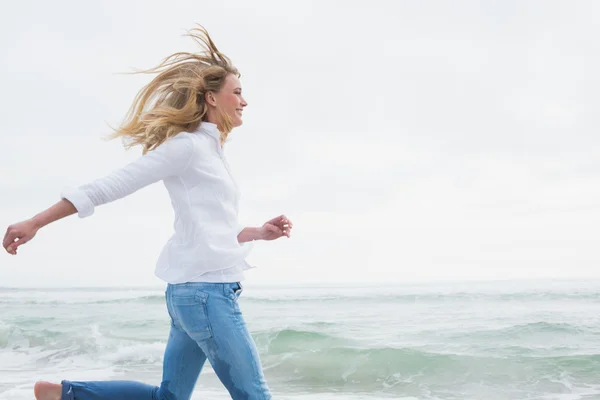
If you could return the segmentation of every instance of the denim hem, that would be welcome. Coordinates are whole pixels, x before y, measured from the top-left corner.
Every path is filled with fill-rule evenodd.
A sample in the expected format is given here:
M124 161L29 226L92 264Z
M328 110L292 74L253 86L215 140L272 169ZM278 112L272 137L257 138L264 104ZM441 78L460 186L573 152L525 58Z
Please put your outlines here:
M67 380L62 380L61 383L62 387L61 400L75 400L75 399L72 387L71 382Z

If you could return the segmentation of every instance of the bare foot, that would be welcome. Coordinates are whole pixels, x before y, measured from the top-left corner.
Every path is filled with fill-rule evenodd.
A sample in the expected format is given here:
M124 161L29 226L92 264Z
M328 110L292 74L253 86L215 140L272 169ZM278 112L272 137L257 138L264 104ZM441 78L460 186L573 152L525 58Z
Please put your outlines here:
M41 381L37 381L34 386L34 394L37 400L61 400L62 394L62 385L49 382Z

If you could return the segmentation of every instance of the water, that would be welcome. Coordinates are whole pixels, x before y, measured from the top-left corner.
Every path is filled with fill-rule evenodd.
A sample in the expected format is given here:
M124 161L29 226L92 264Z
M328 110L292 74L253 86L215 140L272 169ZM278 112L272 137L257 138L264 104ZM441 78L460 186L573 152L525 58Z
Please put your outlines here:
M246 284L239 302L259 350L268 382L276 399L302 400L415 399L561 399L600 399L600 282L546 282L461 283L349 287L263 287ZM36 380L76 380L133 379L155 384L160 382L162 357L169 327L162 288L75 289L6 289L0 289L0 400L32 399L32 383ZM228 399L228 395L207 362L192 399Z

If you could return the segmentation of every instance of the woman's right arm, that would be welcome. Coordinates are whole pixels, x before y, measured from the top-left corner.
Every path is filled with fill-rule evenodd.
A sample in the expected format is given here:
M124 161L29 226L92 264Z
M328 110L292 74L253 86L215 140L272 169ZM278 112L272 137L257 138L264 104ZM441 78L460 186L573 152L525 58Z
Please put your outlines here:
M181 134L166 141L155 149L122 168L104 177L79 187L66 189L61 195L61 201L30 219L9 226L3 240L3 246L8 253L15 255L18 247L32 239L40 228L50 223L75 213L83 218L92 214L95 207L119 199L155 182L181 173L186 169L194 155L194 145L191 138Z
M40 228L53 222L76 213L77 211L73 204L67 200L63 199L54 205L30 219L9 226L3 240L3 246L9 254L16 255L18 246L26 243L32 239Z

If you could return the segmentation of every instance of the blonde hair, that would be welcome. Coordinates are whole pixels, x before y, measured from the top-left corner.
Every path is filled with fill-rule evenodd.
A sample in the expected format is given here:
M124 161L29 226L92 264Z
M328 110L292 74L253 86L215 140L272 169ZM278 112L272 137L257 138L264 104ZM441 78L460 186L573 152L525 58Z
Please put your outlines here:
M228 73L240 77L238 70L233 66L229 58L219 51L205 29L199 25L183 36L188 36L198 43L203 51L199 53L177 52L165 58L160 65L152 69L139 71L135 73L159 73L156 77L138 92L122 124L109 138L122 138L126 148L138 145L142 145L144 154L154 149L169 138L181 132L195 131L202 122L206 120L208 108L204 95L209 91L218 92L223 86ZM218 125L221 135L222 145L233 128L231 118L218 107Z

